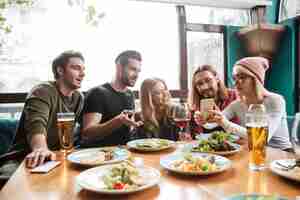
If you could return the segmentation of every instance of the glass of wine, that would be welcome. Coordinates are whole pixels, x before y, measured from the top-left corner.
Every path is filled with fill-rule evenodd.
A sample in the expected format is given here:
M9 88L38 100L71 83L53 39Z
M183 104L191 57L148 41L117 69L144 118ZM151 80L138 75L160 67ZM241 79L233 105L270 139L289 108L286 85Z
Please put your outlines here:
M173 119L176 125L176 126L180 128L179 135L179 136L185 133L184 130L185 129L188 127L190 120L191 119L190 114L187 103L181 103L177 104L173 107L172 116Z

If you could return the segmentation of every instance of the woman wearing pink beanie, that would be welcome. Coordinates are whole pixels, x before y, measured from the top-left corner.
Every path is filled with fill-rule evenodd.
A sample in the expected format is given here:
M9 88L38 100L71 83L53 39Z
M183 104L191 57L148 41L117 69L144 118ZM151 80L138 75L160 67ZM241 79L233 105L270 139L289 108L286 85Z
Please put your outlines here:
M227 131L231 132L243 137L247 137L247 131L245 127L246 122L245 115L250 104L264 104L267 113L271 118L269 125L268 145L277 148L284 150L291 150L292 146L289 139L287 121L283 120L286 115L286 104L284 98L280 95L269 91L264 87L265 73L269 66L268 60L262 57L246 57L236 62L233 68L233 78L235 82L235 86L240 98L231 103L223 112L215 111L211 111L214 115L213 121L217 122L221 126ZM238 117L240 120L240 125L238 125L229 121L232 117Z

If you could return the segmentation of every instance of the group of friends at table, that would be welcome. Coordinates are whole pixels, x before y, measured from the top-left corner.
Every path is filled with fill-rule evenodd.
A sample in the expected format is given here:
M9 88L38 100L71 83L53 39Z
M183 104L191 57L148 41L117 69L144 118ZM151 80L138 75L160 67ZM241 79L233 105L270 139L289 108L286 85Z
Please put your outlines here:
M239 60L234 64L232 77L235 83L235 89L226 88L213 66L207 65L199 66L193 74L191 87L189 91L187 103L191 114L190 130L183 134L178 134L179 128L174 124L170 115L173 105L171 95L164 80L160 78L148 78L143 80L139 93L141 111L132 116L123 110L134 109L135 95L129 88L134 86L142 69L142 58L139 52L131 50L120 53L115 60L115 74L112 81L92 88L84 95L78 90L85 76L85 61L82 53L71 50L63 52L52 61L52 69L55 80L41 83L34 87L29 93L26 99L16 135L16 143L24 145L27 149L28 153L25 159L27 167L32 168L37 166L48 160L56 160L56 155L54 151L60 148L57 126L57 113L66 112L75 113L76 121L81 126L75 126L74 130L79 137L75 144L81 147L96 147L118 145L122 145L132 139L153 137L174 140L192 140L197 133L209 131L201 126L207 122L201 113L200 103L201 99L213 98L215 103L214 109L209 111L210 117L209 122L217 123L218 127L212 130L221 129L247 139L247 131L245 125L245 115L250 104L263 104L268 114L273 117L269 126L268 145L286 151L292 151L292 146L290 142L287 121L283 119L286 115L286 106L283 96L269 91L264 86L265 73L269 67L268 60L262 57L246 57Z

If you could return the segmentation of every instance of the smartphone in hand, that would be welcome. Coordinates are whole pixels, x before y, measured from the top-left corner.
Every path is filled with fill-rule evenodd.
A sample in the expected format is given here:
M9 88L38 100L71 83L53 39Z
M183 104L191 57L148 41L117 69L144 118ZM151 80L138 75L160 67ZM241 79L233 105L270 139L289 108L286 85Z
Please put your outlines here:
M215 104L214 99L212 98L206 98L208 99L204 99L200 100L200 110L202 114L204 119L207 120L209 119L209 115L208 111L210 110L214 110Z
M204 99L200 100L200 111L205 112L211 110L213 110L215 105L214 99L212 98L206 98L208 99Z

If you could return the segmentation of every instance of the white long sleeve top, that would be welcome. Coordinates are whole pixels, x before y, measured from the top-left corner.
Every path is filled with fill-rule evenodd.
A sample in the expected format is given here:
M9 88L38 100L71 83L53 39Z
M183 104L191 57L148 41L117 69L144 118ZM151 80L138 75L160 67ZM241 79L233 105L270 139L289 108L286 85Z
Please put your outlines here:
M284 98L280 95L274 93L270 93L270 95L265 97L263 101L267 113L269 118L268 122L269 126L268 145L276 148L285 149L293 147L290 142L289 136L289 132L286 117L286 104ZM246 122L246 113L248 109L247 105L239 100L236 100L227 107L222 112L225 117L224 122L223 120L224 128L227 132L231 132L245 138L247 137ZM232 117L238 117L240 120L240 125L234 123L229 121Z

